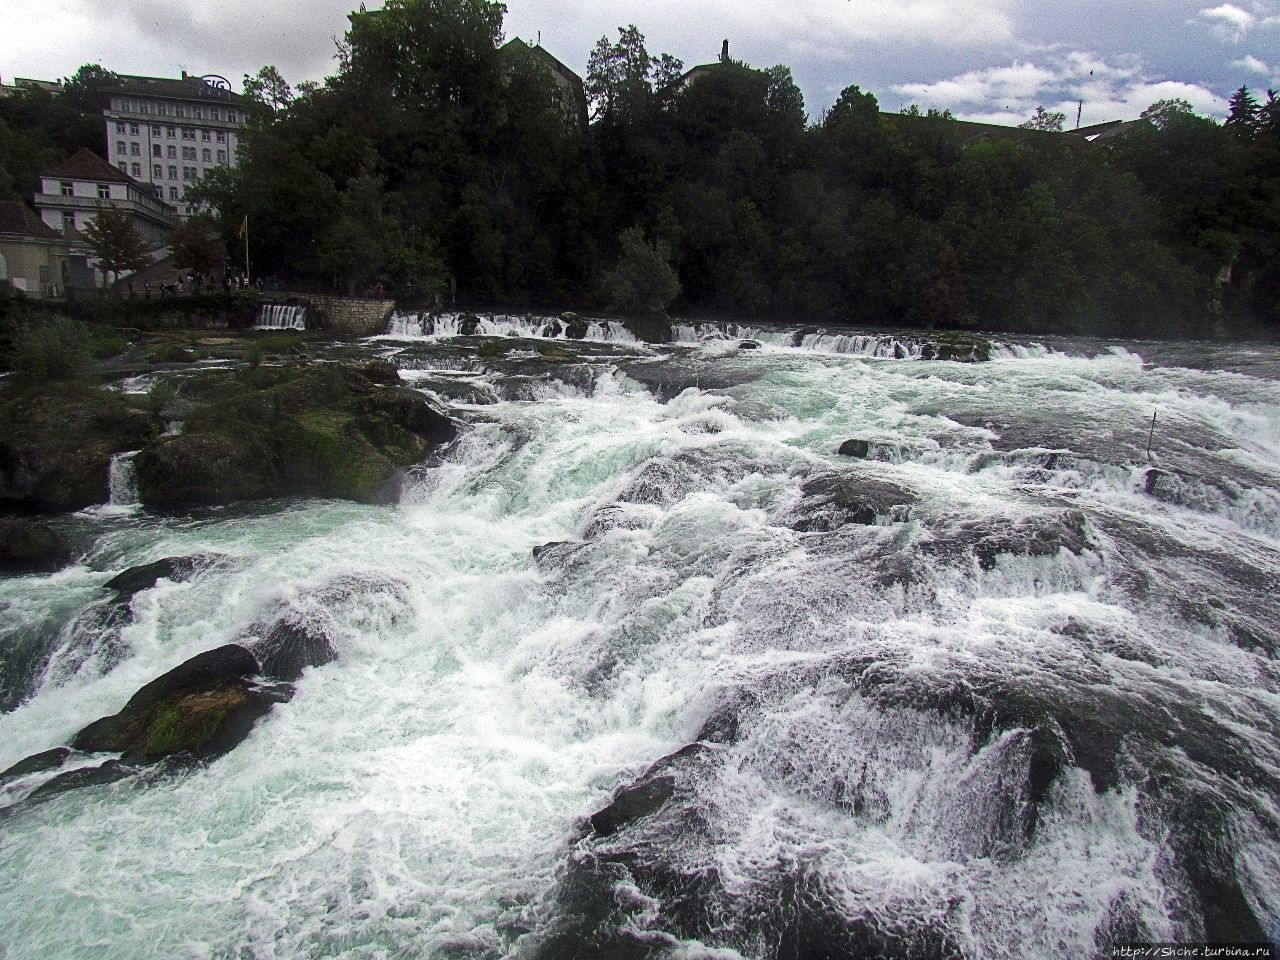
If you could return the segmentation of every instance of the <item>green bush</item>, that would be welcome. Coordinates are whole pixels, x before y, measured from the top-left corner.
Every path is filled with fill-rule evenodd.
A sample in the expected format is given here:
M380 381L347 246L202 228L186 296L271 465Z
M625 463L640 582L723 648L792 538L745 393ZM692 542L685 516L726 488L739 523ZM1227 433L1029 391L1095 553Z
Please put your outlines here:
M632 226L620 235L621 254L617 266L603 277L603 292L611 309L616 310L627 316L650 318L663 316L667 308L679 295L681 288L677 274L671 264L670 246L664 241L647 244L640 228Z
M92 339L91 333L85 325L63 316L56 316L47 321L28 327L16 344L13 362L14 370L20 379L31 382L56 381L71 381L84 377L92 358L90 346Z

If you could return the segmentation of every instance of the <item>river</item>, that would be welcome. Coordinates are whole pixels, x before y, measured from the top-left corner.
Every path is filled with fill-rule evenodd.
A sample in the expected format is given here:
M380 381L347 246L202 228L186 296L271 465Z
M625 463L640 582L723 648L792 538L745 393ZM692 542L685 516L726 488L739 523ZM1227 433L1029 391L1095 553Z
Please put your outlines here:
M25 702L0 717L0 768L66 740L167 669L284 616L325 634L341 659L311 670L238 748L204 767L71 791L0 819L0 954L8 958L550 958L1092 957L1125 940L1261 939L1280 915L1280 351L1275 346L1000 339L986 364L915 359L909 337L682 326L675 345L650 348L604 328L551 363L520 338L507 360L483 359L404 317L347 352L392 356L407 381L448 403L465 429L439 457L410 473L398 506L296 500L162 517L126 501L64 521L84 558L59 573L0 580L0 670L29 673ZM127 620L103 625L103 583L126 568L168 556L206 557L195 576L138 593ZM39 778L0 785L0 804L17 801ZM514 321L492 332L536 333Z

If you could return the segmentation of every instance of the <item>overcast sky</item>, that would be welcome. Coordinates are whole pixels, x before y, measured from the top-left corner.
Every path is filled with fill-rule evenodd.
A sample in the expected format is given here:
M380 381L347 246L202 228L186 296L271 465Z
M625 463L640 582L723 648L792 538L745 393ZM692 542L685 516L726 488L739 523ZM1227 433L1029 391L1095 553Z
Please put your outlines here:
M546 48L581 74L594 41L628 23L639 25L651 53L669 52L691 65L716 59L722 38L730 39L732 56L758 66L790 65L814 120L851 83L874 92L887 111L912 103L950 108L960 117L1016 124L1040 104L1066 112L1074 125L1077 100L1084 99L1083 123L1135 116L1155 100L1182 96L1202 112L1222 116L1228 95L1243 83L1258 91L1280 86L1280 0L834 0L508 0L506 35L541 40ZM239 90L243 74L274 63L291 82L320 79L334 70L335 39L345 31L349 0L0 0L0 77L61 78L89 61L121 73L176 76L182 71L222 74Z

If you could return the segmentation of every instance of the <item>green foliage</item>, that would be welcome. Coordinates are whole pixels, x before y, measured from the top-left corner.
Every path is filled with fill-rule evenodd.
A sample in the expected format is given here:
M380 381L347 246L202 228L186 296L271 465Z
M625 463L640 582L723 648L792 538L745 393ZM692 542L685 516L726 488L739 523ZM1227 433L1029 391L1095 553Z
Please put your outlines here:
M82 236L103 271L112 273L117 281L122 270L135 271L143 269L152 262L152 256L145 242L135 229L128 214L113 207L104 207L99 209L95 215L81 231Z
M664 241L647 243L640 228L632 227L622 233L619 238L621 253L616 267L605 275L603 283L610 307L628 316L651 317L662 315L679 294L680 286L678 278L670 263L671 255L669 245Z
M1062 132L1066 117L1065 113L1048 111L1042 106L1037 106L1035 114L1027 121L1019 125L1021 128L1042 131Z
M193 217L180 223L170 236L171 260L181 270L189 270L209 277L222 266L224 259L224 249L214 233L214 227L204 217Z
M86 325L62 316L55 316L46 322L30 326L17 343L13 363L15 373L20 380L31 383L54 381L64 382L77 380L86 374L92 358L90 347L91 335Z

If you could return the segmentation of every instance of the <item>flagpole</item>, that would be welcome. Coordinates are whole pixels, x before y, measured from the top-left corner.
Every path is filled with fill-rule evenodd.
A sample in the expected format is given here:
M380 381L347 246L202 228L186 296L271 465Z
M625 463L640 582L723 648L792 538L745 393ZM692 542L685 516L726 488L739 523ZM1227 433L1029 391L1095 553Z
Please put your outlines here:
M250 283L249 241L248 216L246 215L244 221L245 259L245 278L246 284Z

